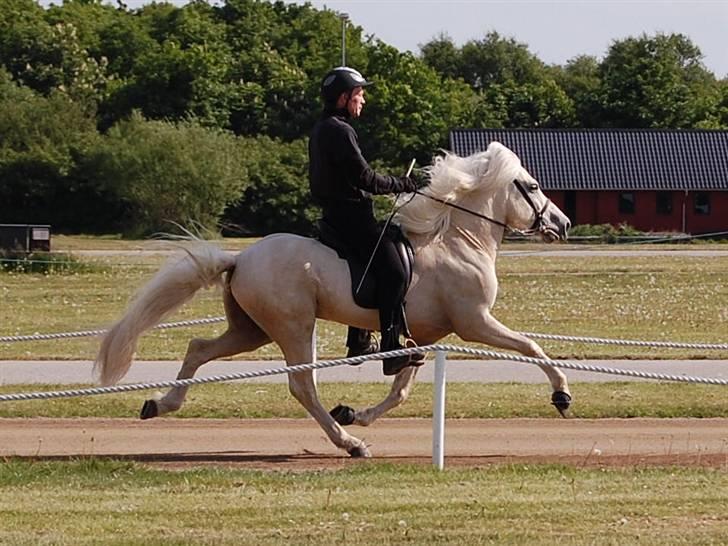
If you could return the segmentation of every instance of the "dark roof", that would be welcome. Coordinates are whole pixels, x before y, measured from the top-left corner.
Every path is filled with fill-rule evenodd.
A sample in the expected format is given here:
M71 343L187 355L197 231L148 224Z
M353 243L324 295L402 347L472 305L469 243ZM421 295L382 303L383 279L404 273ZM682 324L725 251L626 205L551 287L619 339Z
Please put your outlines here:
M517 154L526 168L546 189L557 190L728 190L728 131L697 130L577 129L457 129L450 132L450 146L452 151L461 156L466 156L486 149L490 141L499 141Z

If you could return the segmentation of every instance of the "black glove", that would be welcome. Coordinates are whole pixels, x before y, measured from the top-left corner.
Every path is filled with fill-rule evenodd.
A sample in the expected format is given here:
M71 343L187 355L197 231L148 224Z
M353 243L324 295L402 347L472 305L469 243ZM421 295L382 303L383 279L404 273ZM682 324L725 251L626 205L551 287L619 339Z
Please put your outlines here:
M420 173L422 174L418 173L414 178L418 190L425 188L430 185L430 179L425 172Z
M400 178L401 186L401 190L397 193L411 193L417 190L418 186L417 182L414 178L407 176Z

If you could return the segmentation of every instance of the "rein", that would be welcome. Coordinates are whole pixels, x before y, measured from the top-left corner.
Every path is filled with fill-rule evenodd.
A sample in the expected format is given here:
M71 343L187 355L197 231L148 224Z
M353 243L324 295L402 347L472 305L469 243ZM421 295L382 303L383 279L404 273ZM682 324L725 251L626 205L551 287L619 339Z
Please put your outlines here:
M446 201L416 189L414 193L422 196L450 207L464 212L492 223L512 232L524 235L530 235L544 230L543 215L551 201L548 198L540 210L536 207L532 199L517 180L512 180L516 187L535 213L535 219L531 227L527 230L521 230L513 228L505 223L478 212L454 203Z

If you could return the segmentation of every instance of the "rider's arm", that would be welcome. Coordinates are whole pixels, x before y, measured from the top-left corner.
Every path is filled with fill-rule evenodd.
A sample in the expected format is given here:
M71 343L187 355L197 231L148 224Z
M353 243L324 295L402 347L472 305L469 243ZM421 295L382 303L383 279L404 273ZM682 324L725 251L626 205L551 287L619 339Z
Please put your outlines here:
M373 194L381 194L411 192L415 190L416 186L413 180L409 178L378 174L371 168L363 156L359 147L357 136L353 129L347 127L342 136L338 141L339 145L338 156L341 160L349 182L356 187Z

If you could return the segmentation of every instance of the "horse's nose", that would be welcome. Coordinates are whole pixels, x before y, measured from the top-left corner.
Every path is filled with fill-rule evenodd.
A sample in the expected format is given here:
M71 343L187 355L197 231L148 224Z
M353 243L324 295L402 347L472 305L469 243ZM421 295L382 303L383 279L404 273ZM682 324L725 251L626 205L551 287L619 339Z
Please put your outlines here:
M571 227L571 223L569 219L567 218L565 223L564 224L563 234L563 238L565 241L568 237L568 231L569 231Z

